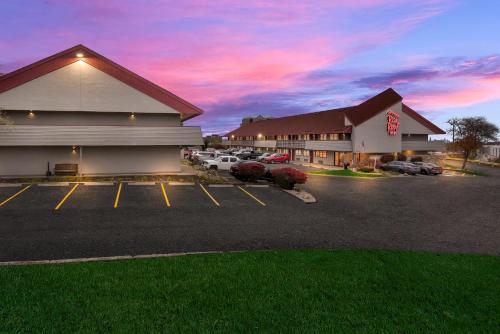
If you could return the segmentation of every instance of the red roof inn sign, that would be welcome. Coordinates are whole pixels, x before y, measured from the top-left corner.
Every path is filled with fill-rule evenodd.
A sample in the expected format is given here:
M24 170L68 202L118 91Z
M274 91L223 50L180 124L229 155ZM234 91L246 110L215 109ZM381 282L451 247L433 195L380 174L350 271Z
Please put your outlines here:
M399 119L399 114L391 110L389 110L386 115L387 117L387 130L388 134L392 136L396 135L398 129L400 124Z

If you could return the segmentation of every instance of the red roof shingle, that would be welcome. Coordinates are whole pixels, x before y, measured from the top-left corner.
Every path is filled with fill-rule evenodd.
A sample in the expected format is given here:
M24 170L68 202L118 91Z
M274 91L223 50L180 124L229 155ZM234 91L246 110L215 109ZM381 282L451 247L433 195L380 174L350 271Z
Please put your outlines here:
M351 126L346 126L345 121L346 116L354 126L361 124L374 116L380 112L402 101L403 98L391 88L390 88L356 106L335 109L297 115L264 120L246 124L228 133L227 136L235 136L239 137L263 135L268 136L294 134L301 134L342 133L350 133L352 130ZM410 108L403 104L403 111L417 121L428 128L436 134L442 134L445 132Z
M170 92L127 69L117 64L85 46L80 44L31 64L14 71L6 74L0 77L0 93L4 92L75 62L81 60L115 78L168 106L180 112L182 116L182 120L186 120L204 113L201 109ZM75 55L78 53L83 53L85 57L79 58Z

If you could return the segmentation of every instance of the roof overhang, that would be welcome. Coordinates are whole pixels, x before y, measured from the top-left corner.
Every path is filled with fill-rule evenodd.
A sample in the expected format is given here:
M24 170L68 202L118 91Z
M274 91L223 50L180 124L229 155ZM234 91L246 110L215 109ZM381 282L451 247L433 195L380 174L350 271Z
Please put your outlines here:
M58 69L79 61L83 61L88 64L141 92L179 112L183 121L197 116L203 113L201 109L172 93L101 55L85 46L80 44L21 68L0 77L0 94Z

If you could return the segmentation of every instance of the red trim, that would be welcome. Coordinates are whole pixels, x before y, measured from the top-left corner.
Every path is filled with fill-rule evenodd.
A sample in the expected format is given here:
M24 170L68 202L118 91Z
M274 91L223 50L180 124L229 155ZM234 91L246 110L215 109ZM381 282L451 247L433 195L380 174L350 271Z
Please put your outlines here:
M4 92L75 62L81 60L115 78L168 106L180 112L184 121L204 113L201 109L170 92L119 65L83 45L78 45L19 69L0 77L0 93ZM83 53L85 57L79 58L75 57L77 53Z
M402 106L402 111L424 126L430 130L434 132L434 134L446 134L446 132L425 118L415 111L406 105L404 103Z

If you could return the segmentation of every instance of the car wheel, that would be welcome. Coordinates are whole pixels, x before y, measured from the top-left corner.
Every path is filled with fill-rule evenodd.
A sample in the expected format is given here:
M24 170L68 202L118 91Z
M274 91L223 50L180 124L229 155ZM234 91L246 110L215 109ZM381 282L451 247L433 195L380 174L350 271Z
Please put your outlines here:
M423 169L421 170L421 174L425 175L429 175L428 174L427 170Z
M217 170L219 168L215 165L211 165L210 164L209 169L213 170Z
M404 170L400 169L397 171L401 174L404 174L405 173Z

